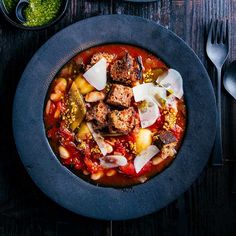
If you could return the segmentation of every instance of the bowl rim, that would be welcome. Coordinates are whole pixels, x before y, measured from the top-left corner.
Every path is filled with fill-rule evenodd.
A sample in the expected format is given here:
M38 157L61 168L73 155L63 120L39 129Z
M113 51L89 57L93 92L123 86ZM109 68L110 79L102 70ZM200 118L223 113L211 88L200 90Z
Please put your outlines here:
M3 0L0 0L0 9L1 13L7 22L11 24L13 26L20 29L24 30L28 30L33 31L42 30L50 27L54 25L62 18L66 11L68 7L69 1L70 0L63 0L64 7L63 5L59 15L52 21L47 24L40 26L35 26L31 27L29 26L25 26L22 24L15 21L11 18L7 12L3 2Z
M29 63L24 72L18 85L14 101L13 112L13 128L14 136L19 155L25 167L33 180L44 193L60 205L76 213L90 217L109 220L116 220L136 218L157 211L171 202L186 190L200 174L210 155L215 136L216 118L216 104L212 86L207 73L200 60L189 46L181 39L172 32L153 22L139 17L123 15L106 15L83 20L65 28L51 38L38 50ZM184 83L185 99L188 113L185 137L175 160L168 168L145 183L128 188L120 189L96 186L82 180L61 164L53 152L49 144L44 131L43 114L44 102L48 88L54 76L65 63L79 52L89 47L112 42L126 43L138 46L148 50L158 56L168 65L172 65L183 75ZM32 84L32 74L41 71L39 78ZM36 97L36 105L33 99L27 99L32 96ZM33 158L39 154L43 160ZM162 43L162 47L156 47L156 43ZM62 184L71 183L69 187ZM177 53L180 48L181 56ZM189 66L183 67L184 62ZM191 152L191 159L187 157ZM79 32L84 33L78 37ZM155 40L155 45L150 44ZM201 144L201 149L196 145ZM35 85L39 86L36 91ZM97 24L94 30L94 23ZM168 58L171 54L174 57ZM206 134L208 138L204 140Z

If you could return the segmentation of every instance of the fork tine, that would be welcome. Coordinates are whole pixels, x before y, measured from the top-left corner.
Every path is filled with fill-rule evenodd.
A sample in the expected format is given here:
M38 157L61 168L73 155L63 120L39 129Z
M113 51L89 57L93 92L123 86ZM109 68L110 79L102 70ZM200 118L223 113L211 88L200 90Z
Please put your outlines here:
M211 19L209 32L208 33L207 43L212 43L213 33L213 25L214 23L212 19Z
M224 21L221 21L220 24L220 32L219 39L218 43L223 43L224 41L225 29L225 25Z
M226 29L225 38L225 42L228 46L229 44L229 22L227 18L226 23Z
M220 31L220 25L219 27L220 24L218 20L216 20L215 27L215 36L213 40L213 43L217 43L218 39L219 39Z

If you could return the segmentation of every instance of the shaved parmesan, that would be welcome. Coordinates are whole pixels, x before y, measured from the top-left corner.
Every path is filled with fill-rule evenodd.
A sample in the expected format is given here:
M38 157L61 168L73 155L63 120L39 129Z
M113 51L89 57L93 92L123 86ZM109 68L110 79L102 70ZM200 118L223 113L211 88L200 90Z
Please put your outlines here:
M152 98L148 97L146 97L144 101L142 103L140 107L138 108L140 120L141 122L141 127L144 128L148 127L155 123L158 118L160 117L160 113L159 109L157 105L153 100Z
M133 93L135 102L139 102L144 100L147 97L151 97L161 108L162 106L162 100L166 101L166 89L162 87L157 86L152 83L146 83L138 85L134 87L133 88Z
M135 157L134 161L134 165L136 173L139 173L144 166L157 154L158 154L160 150L154 145L150 145L147 149L143 150L140 154Z
M150 96L150 92L153 87L155 87L153 83L143 83L145 84L141 84L136 86L132 88L135 102L139 102L144 100L146 97Z
M101 158L100 159L100 163L102 167L107 168L114 168L120 166L124 166L128 164L127 160L124 156L120 155L107 155L109 156L105 156Z
M181 76L179 72L173 69L169 69L166 73L163 74L158 77L157 82L158 83L168 91L172 93L173 93L174 96L180 99L183 95L183 81Z
M172 94L173 95L169 95L166 100L166 103L167 107L173 108L177 113L178 110L177 105L177 101L176 97Z
M181 75L175 70L169 68L168 72L163 74L164 75L159 76L157 81L162 87L157 86L152 83L146 83L138 85L133 88L133 93L135 102L142 102L139 108L139 115L141 123L141 127L144 128L148 127L155 123L160 116L160 112L158 106L162 108L164 103L171 107L177 109L176 97L180 99L183 96L182 79ZM167 97L167 91L171 91L173 94Z
M167 97L167 93L166 89L161 87L155 86L152 89L151 87L150 94L154 100L156 103L157 101L157 103L161 108L163 105L164 102L165 104Z
M89 129L93 137L99 148L101 152L104 156L107 154L106 143L104 140L105 139L101 136L102 135L98 133L94 131L94 130L91 123L89 122L87 122L87 126Z
M83 77L94 87L98 90L101 90L105 88L107 81L107 72L106 59L104 58L102 58L88 70L83 74Z

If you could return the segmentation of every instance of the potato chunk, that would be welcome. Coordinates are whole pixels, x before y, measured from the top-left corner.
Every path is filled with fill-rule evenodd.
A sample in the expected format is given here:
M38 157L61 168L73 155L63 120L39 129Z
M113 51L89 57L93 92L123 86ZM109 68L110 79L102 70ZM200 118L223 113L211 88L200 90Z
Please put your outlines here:
M84 122L82 122L79 129L78 133L76 134L76 138L79 139L83 140L84 139L91 137L91 134L89 129L86 123Z
M84 79L82 75L78 75L80 76L76 77L75 81L74 81L77 87L82 95L85 95L90 92L96 89Z
M152 132L148 129L140 129L139 134L138 132L136 142L137 154L138 154L152 144Z

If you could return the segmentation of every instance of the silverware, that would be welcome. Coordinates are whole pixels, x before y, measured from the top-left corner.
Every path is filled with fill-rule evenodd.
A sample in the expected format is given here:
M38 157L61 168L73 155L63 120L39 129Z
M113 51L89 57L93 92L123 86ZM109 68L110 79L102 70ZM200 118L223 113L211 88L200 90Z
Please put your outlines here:
M236 61L233 61L228 67L225 72L223 79L223 83L224 87L232 97L236 100Z
M217 75L216 92L215 91L218 112L217 113L217 128L215 141L213 149L212 165L219 166L223 164L222 140L221 121L221 76L222 68L227 58L229 51L229 35L228 20L225 22L216 20L216 21L211 20L211 23L206 46L206 51L209 58L215 66L217 71Z
M235 61L230 64L225 73L223 79L223 83L224 87L232 97L236 100L236 61ZM233 169L232 177L232 193L236 194L236 166L234 162L233 165L234 165L232 169Z

